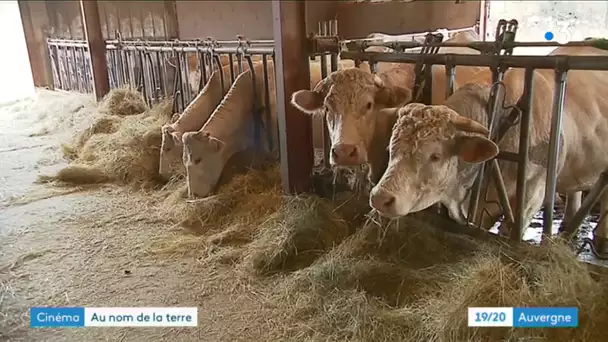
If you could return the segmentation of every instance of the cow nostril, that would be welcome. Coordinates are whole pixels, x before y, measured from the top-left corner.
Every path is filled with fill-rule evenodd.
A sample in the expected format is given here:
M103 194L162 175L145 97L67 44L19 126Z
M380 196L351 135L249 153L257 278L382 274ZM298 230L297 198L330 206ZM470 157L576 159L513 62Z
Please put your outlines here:
M349 154L348 156L351 158L355 158L357 156L357 152L356 148L353 148Z
M336 150L336 148L332 148L331 151L333 157L336 158L338 157Z
M393 196L389 196L385 199L384 206L384 207L388 207L392 206L395 202L395 197Z

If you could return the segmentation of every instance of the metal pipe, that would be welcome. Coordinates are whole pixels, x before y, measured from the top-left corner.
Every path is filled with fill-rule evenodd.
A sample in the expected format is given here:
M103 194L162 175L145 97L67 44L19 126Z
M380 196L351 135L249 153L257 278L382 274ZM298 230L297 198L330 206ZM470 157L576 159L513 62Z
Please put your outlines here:
M444 65L451 61L454 65L471 66L480 66L491 67L497 63L506 68L510 67L517 68L550 69L554 69L558 63L562 63L563 67L570 70L608 70L608 64L605 56L592 56L588 55L584 56L522 56L500 55L476 55L454 54L419 54L387 52L360 52L344 51L339 54L342 59L365 60L372 60L378 62L393 62L415 63L421 59L425 64L434 64Z
M176 46L172 47L166 46L146 46L124 45L120 47L112 44L107 44L106 49L113 49L134 50L138 51L142 50L149 51L174 51L187 52L206 51L214 52L218 54L236 53L245 54L274 54L274 47L249 47L237 46L229 47L225 46L219 47L197 46Z
M453 93L454 89L453 88L454 84L455 70L455 65L449 63L447 64L446 65L446 71L445 69L446 75L446 82L445 97L446 99L450 97Z
M341 42L341 45L346 47L350 50L364 50L369 47L375 46L386 47L396 50L410 49L423 47L426 44L416 41L384 41L372 38L345 40ZM597 42L591 41L574 41L563 44L556 42L507 42L504 46L505 48L526 47L576 47L589 46L593 47L597 45ZM431 43L426 45L430 47L464 47L473 49L484 52L489 51L493 51L496 43L493 41L473 41L475 42L461 43L451 42Z
M234 65L233 60L233 54L231 53L228 54L229 60L230 70L229 70L231 82L231 84L234 83L235 77Z
M491 170L492 179L494 180L500 204L503 210L503 214L506 221L512 224L516 222L515 221L513 211L509 202L507 191L504 182L504 180L500 171L498 160L493 159L490 166Z
M149 40L144 43L149 46L160 46L177 45L192 46L202 43L198 40ZM248 46L259 45L274 46L274 40L247 40L246 43ZM228 40L224 41L215 41L219 45L238 45L244 42L241 40ZM135 45L143 43L138 39L136 40L123 40L119 43L125 44L133 44ZM120 40L114 39L107 39L106 42L108 44L118 44ZM72 40L58 39L49 39L53 42L59 42L70 41Z
M532 117L533 84L534 72L533 68L526 68L524 78L524 88L521 100L522 115L519 142L519 158L517 170L517 180L516 203L517 215L515 218L515 224L514 228L511 232L511 239L520 242L524 228L526 198L525 197L527 190L527 182L526 175L529 151L529 140Z
M322 138L323 160L323 168L329 168L329 161L330 155L331 141L329 136L329 132L326 123L323 117L321 128L322 132ZM327 64L326 56L323 54L320 56L321 60L321 80L325 79L328 75Z
M555 86L553 98L553 111L551 125L551 129L549 145L549 153L547 165L547 174L544 199L543 226L543 236L540 243L546 242L545 237L552 236L553 216L553 211L555 203L558 159L560 152L561 135L565 94L567 79L567 71L562 69L555 70Z
M274 148L274 143L278 144L280 142L274 142L272 138L273 138L272 130L277 130L278 128L270 124L272 121L271 119L272 115L270 105L270 103L269 76L268 78L269 73L268 66L267 56L264 55L262 58L263 69L264 85L264 93L265 107L267 127L268 127L267 132L269 143L269 149L271 152Z
M568 241L574 239L583 221L587 216L593 207L603 194L608 184L608 169L603 171L583 201L580 208L568 223L564 222L560 225L560 231L564 232L565 236Z

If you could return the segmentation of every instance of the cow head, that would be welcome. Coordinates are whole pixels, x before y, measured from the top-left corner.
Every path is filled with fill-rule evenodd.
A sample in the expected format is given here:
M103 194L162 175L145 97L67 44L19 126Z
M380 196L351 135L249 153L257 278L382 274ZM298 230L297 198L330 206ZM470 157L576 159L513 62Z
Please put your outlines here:
M353 166L368 163L368 153L375 129L377 110L396 105L409 100L411 92L405 88L386 86L381 78L369 72L356 68L346 68L335 72L318 83L313 90L301 90L294 93L291 99L291 103L302 112L313 115L325 115L326 122L331 140L331 153L330 164L340 166Z
M459 166L463 162L469 164L481 163L492 158L498 154L498 147L494 142L478 134L487 135L488 131L482 124L462 116L446 106L427 106L416 102L400 108L387 109L383 111L395 111L398 118L392 133L389 146L389 160L388 167L378 183L372 190L370 196L370 205L384 217L395 218L422 210L438 202L442 202L464 186Z
M159 175L168 180L172 174L173 166L179 164L181 155L182 144L180 135L171 124L166 124L161 129L161 145L159 167Z
M223 142L206 132L201 131L184 133L182 137L183 145L183 163L186 169L189 198L204 197L210 193L220 177L225 163L223 150L227 148Z

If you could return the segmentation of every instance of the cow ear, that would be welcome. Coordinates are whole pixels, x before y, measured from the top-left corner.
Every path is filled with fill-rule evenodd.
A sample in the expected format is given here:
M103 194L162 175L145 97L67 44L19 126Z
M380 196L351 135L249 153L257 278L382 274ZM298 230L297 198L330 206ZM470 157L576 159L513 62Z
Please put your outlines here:
M224 142L216 138L209 135L207 135L200 141L203 143L204 149L209 151L212 152L219 152L222 147L224 146Z
M319 92L308 90L300 90L292 94L291 100L291 104L298 109L303 112L307 114L313 115L317 113L321 110L323 106L324 98L323 94Z
M499 152L498 146L492 141L484 137L474 136L460 136L455 138L455 146L457 155L463 160L468 163L482 163L495 157Z
M375 101L377 105L388 107L394 107L402 105L410 101L412 97L409 89L402 87L398 87L398 86L390 88L385 86L381 86L383 87L379 87L375 97Z

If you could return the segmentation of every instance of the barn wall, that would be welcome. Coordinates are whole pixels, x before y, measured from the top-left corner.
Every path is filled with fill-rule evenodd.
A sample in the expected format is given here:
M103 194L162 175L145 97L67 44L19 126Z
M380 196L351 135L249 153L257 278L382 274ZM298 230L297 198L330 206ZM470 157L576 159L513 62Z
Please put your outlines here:
M105 39L114 39L116 30L120 32L124 38L165 38L164 1L148 1L144 3L140 1L98 1L102 33ZM46 4L48 19L50 23L50 37L54 38L75 39L84 39L84 34L79 1L47 1Z
M453 1L416 1L407 3L399 2L371 3L367 2L359 3L341 3L337 5L337 15L340 35L349 38L361 38L373 32L379 32L387 34L397 34L429 31L441 28L453 29L474 26L479 18L480 6L480 1L466 1L457 4ZM369 20L369 18L382 18L382 20Z
M192 39L212 37L218 40L233 40L238 35L242 35L250 39L273 39L273 24L272 1L176 1L179 26L181 39ZM334 19L336 3L335 1L306 1L307 25L307 31L316 31L318 22L327 20Z

